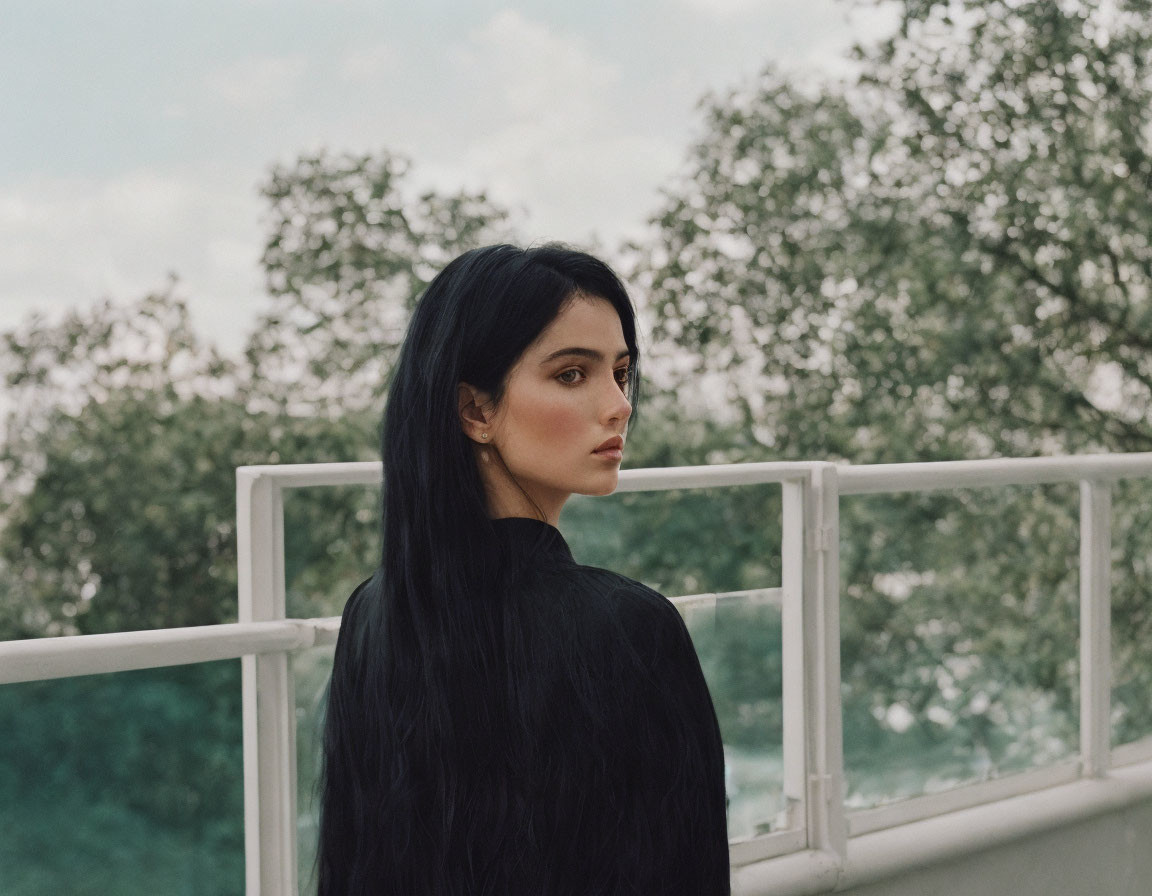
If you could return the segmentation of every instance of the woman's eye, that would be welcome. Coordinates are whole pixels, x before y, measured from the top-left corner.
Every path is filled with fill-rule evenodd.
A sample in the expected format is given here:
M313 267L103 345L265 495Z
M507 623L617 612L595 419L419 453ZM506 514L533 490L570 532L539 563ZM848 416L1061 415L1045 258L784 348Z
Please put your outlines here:
M583 372L577 368L573 368L564 371L557 375L556 379L566 385L576 385L583 377Z
M627 367L615 369L614 373L617 382L622 388L628 385L630 375L630 369Z

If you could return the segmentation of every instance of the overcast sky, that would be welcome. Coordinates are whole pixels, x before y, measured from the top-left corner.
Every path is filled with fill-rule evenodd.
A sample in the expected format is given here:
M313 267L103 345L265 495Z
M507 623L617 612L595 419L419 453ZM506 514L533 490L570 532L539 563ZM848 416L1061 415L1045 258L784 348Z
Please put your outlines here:
M372 151L383 147L410 157L417 186L481 188L519 211L525 238L584 242L594 233L606 246L641 229L701 125L695 106L704 94L744 83L769 62L819 78L845 71L844 54L853 40L869 39L890 28L890 17L842 0L543 0L510 3L493 0L328 0L302 3L272 0L111 0L0 0L0 329L9 329L35 309L52 315L105 298L130 301L178 276L201 331L229 351L238 347L263 302L258 258L264 230L258 187L271 164L317 149Z

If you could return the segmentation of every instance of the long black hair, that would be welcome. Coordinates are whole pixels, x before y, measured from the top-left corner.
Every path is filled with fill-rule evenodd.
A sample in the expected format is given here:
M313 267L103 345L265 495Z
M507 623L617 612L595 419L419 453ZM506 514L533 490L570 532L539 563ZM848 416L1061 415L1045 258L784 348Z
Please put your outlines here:
M505 680L522 664L509 654L518 651L504 596L513 576L486 510L486 498L472 443L461 429L457 388L462 381L490 394L499 403L508 373L526 349L574 297L584 295L607 300L616 309L631 358L630 397L635 404L638 358L634 311L625 288L609 266L587 254L554 244L527 249L498 245L470 251L454 260L431 282L415 308L389 390L383 425L383 546L381 567L350 598L343 617L329 691L324 739L318 867L320 895L456 893L461 873L447 865L467 831L467 807L462 806L461 772L473 762L477 744L463 742L461 719L469 718L468 731L485 731L485 724L515 727L518 713L515 682Z

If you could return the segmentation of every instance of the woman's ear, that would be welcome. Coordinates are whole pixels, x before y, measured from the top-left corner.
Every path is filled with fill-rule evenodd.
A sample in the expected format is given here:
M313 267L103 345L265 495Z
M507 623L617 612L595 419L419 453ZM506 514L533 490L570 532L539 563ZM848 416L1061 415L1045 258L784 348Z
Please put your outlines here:
M490 426L490 415L486 409L490 402L488 394L466 383L460 383L458 387L458 411L462 429L467 437L480 444L489 444L491 439Z

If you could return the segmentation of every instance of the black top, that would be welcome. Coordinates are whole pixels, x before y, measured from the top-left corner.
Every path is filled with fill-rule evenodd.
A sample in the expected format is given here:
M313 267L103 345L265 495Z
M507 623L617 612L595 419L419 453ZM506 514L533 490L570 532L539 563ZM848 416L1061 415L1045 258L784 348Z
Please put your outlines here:
M609 571L577 564L558 529L533 519L513 518L494 521L505 559L518 571L506 605L516 630L505 635L517 643L515 667L491 681L461 682L455 721L476 745L458 811L473 816L459 869L460 893L522 893L534 896L616 896L620 894L707 896L730 893L722 742L715 712L692 642L679 613L667 598L638 582ZM474 711L476 705L511 707L508 726L494 720L490 710Z

